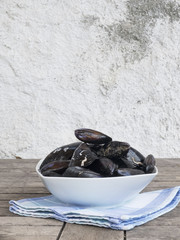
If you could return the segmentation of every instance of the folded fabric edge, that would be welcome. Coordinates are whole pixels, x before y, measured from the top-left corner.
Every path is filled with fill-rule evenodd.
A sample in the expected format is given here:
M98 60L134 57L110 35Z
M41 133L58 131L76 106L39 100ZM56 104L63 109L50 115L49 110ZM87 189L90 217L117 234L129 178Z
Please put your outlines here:
M180 200L180 198L176 198L174 201L174 204L170 204L166 207L158 211L153 214L147 216L143 218L135 219L134 219L130 221L119 222L119 224L106 221L106 223L105 225L105 221L100 221L96 219L88 218L90 219L83 219L82 215L80 219L78 217L74 218L73 217L69 219L59 215L58 216L55 214L49 214L45 216L39 215L31 215L30 212L26 213L26 215L34 217L53 218L63 221L71 223L81 224L92 225L100 227L104 227L119 230L130 230L137 226L139 226L152 220L170 211L176 207ZM19 212L18 212L11 207L10 210L11 212L24 216L24 214Z

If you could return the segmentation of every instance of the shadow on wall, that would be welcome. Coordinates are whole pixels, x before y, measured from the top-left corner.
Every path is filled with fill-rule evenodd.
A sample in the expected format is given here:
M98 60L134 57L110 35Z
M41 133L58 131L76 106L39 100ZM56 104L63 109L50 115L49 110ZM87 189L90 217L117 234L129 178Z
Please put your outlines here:
M87 15L83 17L82 22L86 27L90 27L94 25L99 29L103 30L107 35L106 42L108 38L107 44L117 44L122 53L124 58L126 62L130 62L139 61L147 55L147 51L151 42L150 37L152 34L153 27L155 26L157 20L160 19L168 18L169 22L179 21L180 17L180 5L176 1L152 0L129 0L126 5L127 9L126 16L126 20L120 21L117 23L110 25L105 25L101 24L99 17L95 16ZM121 11L120 7L118 11ZM118 8L118 6L115 7Z

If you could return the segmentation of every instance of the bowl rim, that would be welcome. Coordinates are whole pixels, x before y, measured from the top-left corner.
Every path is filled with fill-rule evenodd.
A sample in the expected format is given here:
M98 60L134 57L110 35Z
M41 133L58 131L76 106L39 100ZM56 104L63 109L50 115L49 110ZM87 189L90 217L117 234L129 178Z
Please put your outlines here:
M78 181L83 179L84 182L84 180L86 181L90 181L88 180L94 181L98 179L98 181L104 181L106 179L110 180L109 179L113 180L111 179L116 179L116 180L120 178L120 179L127 178L125 179L129 178L133 178L142 177L142 178L148 176L153 176L155 177L158 173L158 169L156 165L155 168L155 172L147 174L142 174L126 176L107 177L97 178L86 178L80 177L82 178L72 177L59 177L55 176L55 177L50 176L52 177L42 175L40 171L40 166L42 162L43 162L45 158L41 158L43 159L40 159L36 166L36 171L41 178L46 179L64 179L64 180L66 179Z

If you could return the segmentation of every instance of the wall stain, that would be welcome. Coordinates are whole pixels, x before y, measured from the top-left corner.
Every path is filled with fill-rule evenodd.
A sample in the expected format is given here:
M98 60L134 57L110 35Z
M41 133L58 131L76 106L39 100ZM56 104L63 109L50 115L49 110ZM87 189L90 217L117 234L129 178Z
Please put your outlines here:
M86 27L90 27L95 24L95 22L100 20L99 17L97 17L93 15L84 15L81 21Z
M160 19L168 18L169 22L179 21L180 17L180 5L177 1L151 0L129 0L126 4L127 10L126 15L126 19L110 25L106 25L101 23L99 17L90 15L84 17L82 21L86 27L90 27L94 25L99 29L103 30L107 35L106 41L107 41L106 45L118 45L120 48L123 56L126 63L128 62L133 63L141 60L148 54L148 50L151 42L150 37L157 20Z

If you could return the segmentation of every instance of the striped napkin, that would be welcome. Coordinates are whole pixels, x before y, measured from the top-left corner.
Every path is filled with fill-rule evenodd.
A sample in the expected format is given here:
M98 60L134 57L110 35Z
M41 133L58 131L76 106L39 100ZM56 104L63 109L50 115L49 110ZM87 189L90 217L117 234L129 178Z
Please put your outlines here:
M61 202L51 195L43 197L38 198L24 199L16 201L11 200L9 203L11 204L9 210L14 213L19 215L26 216L48 218L54 218L58 220L70 223L83 224L87 224L102 227L110 228L118 230L128 230L132 229L136 226L141 225L162 215L170 211L176 207L180 200L180 186L171 188L155 191L143 193L139 194L137 197L121 206L120 205L105 207L85 207L69 205Z

